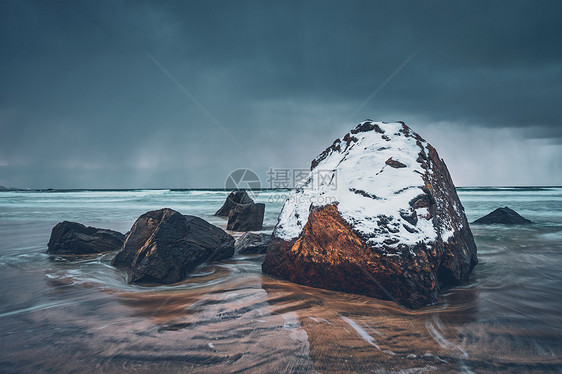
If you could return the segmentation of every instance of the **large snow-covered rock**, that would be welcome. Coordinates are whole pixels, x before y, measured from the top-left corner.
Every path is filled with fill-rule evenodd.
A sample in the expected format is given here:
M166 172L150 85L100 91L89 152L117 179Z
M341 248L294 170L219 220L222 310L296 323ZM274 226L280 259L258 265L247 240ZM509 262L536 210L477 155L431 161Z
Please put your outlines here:
M435 303L441 283L447 285L465 282L477 261L476 246L460 201L446 166L433 147L403 123L384 123L365 121L336 141L312 162L311 172L304 184L291 192L283 208L273 234L262 269L265 273L305 285L372 296L392 300L402 305L415 308Z

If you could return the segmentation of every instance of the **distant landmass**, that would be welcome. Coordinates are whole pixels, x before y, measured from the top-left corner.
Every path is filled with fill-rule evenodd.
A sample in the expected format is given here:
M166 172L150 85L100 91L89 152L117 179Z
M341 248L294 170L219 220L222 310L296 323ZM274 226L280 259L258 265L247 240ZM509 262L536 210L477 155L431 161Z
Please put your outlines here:
M9 187L1 186L0 184L0 191L16 191L23 190L19 188Z

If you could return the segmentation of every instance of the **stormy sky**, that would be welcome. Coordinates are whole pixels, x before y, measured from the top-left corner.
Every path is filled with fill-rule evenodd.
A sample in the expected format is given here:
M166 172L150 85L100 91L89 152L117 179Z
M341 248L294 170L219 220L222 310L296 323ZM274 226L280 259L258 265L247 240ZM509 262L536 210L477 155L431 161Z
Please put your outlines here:
M0 1L0 185L27 188L176 188L223 187L230 170L247 167L259 173L265 186L268 168L307 168L318 153L362 120L404 121L436 147L446 162L457 186L494 185L562 185L562 1L108 1Z

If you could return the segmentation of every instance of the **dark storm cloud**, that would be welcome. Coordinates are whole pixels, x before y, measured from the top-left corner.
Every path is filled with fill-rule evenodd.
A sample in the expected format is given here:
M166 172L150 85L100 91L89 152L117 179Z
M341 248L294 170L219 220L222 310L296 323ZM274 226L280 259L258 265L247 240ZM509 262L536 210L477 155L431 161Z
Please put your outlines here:
M406 120L439 148L460 184L559 184L562 128L559 123L562 116L562 25L558 20L562 7L559 2L503 1L486 2L412 1L385 2L365 1L299 1L285 2L251 1L118 2L114 1L50 2L3 1L0 5L0 184L36 187L172 187L221 186L230 169L249 166L264 174L268 167L303 167L322 148L359 120ZM248 157L147 55L153 55L254 157ZM514 175L514 153L524 161L527 156L539 157L544 168L530 176ZM359 106L413 53L414 57L363 107ZM491 157L498 163L500 171L477 166ZM472 173L454 173L461 168Z

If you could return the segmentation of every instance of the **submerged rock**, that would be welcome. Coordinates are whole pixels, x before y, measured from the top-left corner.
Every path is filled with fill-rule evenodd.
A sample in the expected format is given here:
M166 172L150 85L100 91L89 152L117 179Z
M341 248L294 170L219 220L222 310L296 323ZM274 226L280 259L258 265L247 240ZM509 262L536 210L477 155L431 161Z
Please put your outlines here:
M123 245L125 238L123 234L112 230L89 227L75 222L63 221L53 227L48 245L47 253L63 255L77 255L101 253L119 250Z
M473 222L473 224L532 224L533 222L523 217L513 210L506 206L502 208L498 208L485 216L478 219Z
M240 231L257 231L262 230L265 208L265 204L261 203L252 203L250 204L238 204L231 210L227 225L227 230Z
M233 209L240 204L252 204L254 203L253 199L249 196L245 190L241 189L242 190L237 190L230 193L227 198L223 205L215 214L215 216L228 217Z
M265 273L305 285L389 299L408 307L417 308L435 303L440 286L466 282L477 261L476 246L460 201L446 166L434 148L403 123L379 123L365 121L336 141L313 161L309 178L303 186L292 191L283 208L269 244L262 268Z
M235 252L241 254L261 254L266 252L268 244L270 240L271 235L265 234L260 234L248 232L242 235L236 242L235 247Z
M140 216L134 224L126 240L122 251L118 253L112 262L115 267L130 269L131 275L129 281L133 283L175 283L185 279L194 268L209 261L225 259L234 256L234 238L219 228L198 217L183 215L174 210L166 208L148 212Z

